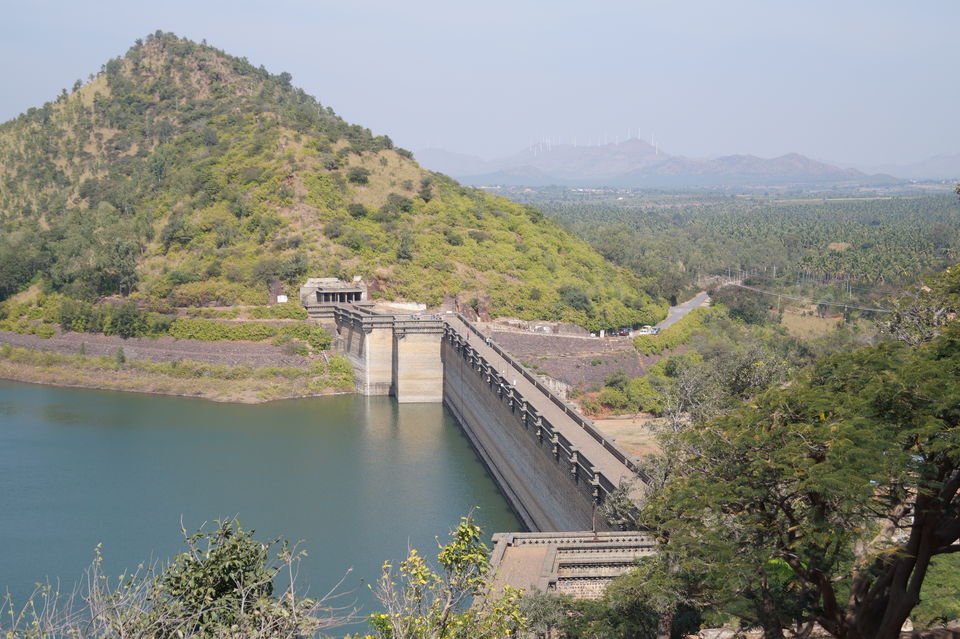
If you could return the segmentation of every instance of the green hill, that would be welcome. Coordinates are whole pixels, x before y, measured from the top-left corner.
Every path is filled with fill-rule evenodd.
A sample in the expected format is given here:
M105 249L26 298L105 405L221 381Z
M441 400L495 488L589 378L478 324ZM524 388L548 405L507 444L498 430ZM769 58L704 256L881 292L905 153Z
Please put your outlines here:
M439 304L447 295L494 315L563 319L593 328L653 322L665 307L640 289L637 278L605 261L595 251L534 209L460 185L445 176L421 169L406 150L395 148L390 139L346 122L291 83L289 73L274 74L211 47L157 32L108 63L87 83L0 126L0 300L40 278L45 287L85 300L119 293L156 307L265 303L268 281L280 279L292 293L306 276L362 276L370 283L372 296Z

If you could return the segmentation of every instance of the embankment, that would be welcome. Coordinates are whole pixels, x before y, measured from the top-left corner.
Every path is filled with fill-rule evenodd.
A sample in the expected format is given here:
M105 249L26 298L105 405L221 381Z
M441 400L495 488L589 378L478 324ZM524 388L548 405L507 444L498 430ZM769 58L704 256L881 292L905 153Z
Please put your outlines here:
M125 340L99 335L68 333L47 340L28 335L0 332L0 378L51 385L197 397L222 402L257 403L279 399L349 392L354 390L352 369L344 358L327 354L309 358L282 353L280 348L260 343L216 343L166 338Z
M0 343L17 347L68 354L84 354L94 356L112 356L122 347L128 360L147 359L158 362L169 362L185 360L215 364L231 365L303 367L310 366L309 358L285 352L283 347L266 342L254 342L206 341L168 337L142 337L124 338L99 334L56 331L53 337L46 339L34 335L0 331Z

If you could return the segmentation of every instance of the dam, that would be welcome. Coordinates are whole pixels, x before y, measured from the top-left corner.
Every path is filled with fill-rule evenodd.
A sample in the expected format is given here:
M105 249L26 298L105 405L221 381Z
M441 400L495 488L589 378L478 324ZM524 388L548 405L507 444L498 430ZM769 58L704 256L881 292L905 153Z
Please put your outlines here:
M366 299L366 290L360 281L312 280L301 291L301 300L311 317L323 323L334 334L333 349L347 356L356 369L358 392L367 395L394 395L399 403L442 402L457 419L477 453L526 528L532 532L555 532L607 530L595 510L618 486L635 478L639 469L618 447L468 320L457 313L380 315Z

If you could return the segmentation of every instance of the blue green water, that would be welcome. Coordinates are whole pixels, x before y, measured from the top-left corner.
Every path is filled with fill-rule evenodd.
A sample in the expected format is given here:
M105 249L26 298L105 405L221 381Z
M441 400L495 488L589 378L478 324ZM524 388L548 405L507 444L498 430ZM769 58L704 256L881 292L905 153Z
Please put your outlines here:
M324 592L352 568L343 587L369 612L371 604L366 583L376 578L383 560L402 558L410 545L430 554L462 516L477 506L476 516L487 533L522 529L451 416L438 404L397 404L393 399L346 396L285 401L259 405L220 404L192 399L36 386L0 381L0 586L22 602L36 583L48 579L72 586L92 560L95 547L101 542L105 568L114 573L151 559L167 559L181 549L180 521L189 531L217 518L236 516L262 540L278 535L302 542L309 555L302 565L300 580L313 594Z

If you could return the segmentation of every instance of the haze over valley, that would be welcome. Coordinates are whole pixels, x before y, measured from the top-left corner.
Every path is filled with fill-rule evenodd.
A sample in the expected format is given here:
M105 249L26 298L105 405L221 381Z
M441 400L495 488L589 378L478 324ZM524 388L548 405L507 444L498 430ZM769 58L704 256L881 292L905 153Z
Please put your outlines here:
M880 167L884 170L898 171L897 176L879 171L868 173L851 167L843 168L793 153L767 159L751 155L724 155L707 159L674 155L644 140L632 138L625 141L594 145L559 144L548 142L539 143L511 156L487 160L473 156L448 152L440 149L425 149L416 153L417 159L426 167L446 173L469 185L507 185L645 188L740 187L776 186L800 188L815 186L891 186L905 183L909 178L925 180L947 180L960 176L960 157L945 156L912 166Z

